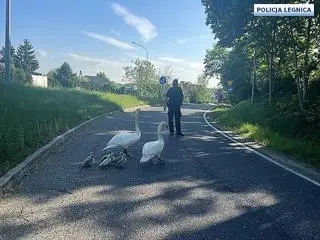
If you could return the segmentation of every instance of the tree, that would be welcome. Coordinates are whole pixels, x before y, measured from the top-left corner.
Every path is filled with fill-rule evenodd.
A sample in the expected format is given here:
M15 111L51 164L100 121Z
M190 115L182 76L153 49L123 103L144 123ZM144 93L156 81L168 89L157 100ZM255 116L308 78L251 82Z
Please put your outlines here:
M215 36L219 39L218 44L222 47L229 47L234 48L240 42L245 50L241 53L234 55L239 55L238 59L242 60L241 64L234 63L230 57L224 61L224 75L237 75L230 72L236 72L230 67L225 67L233 65L239 67L243 66L252 65L253 61L253 52L256 52L257 62L257 90L260 90L263 95L267 92L269 104L272 104L277 96L281 96L292 91L292 85L296 85L301 111L305 108L308 98L309 83L319 68L320 60L319 52L315 51L320 45L320 41L318 37L320 32L320 13L316 10L315 17L305 18L275 18L254 17L251 13L252 5L258 1L250 0L237 0L229 2L220 0L202 0L207 17L206 22L211 29ZM214 61L212 64L209 57L214 59L219 59L217 52L210 55L207 53L205 63L207 67L206 71L207 75L212 75L218 72ZM241 77L243 82L239 85L240 81L236 80L238 85L233 86L239 101L239 86L244 94L247 80ZM320 5L320 1L311 1L316 7ZM279 0L271 0L267 3L279 3ZM297 1L292 0L288 0L287 3L294 3ZM246 73L240 73L243 77Z
M31 74L27 73L21 69L14 67L13 66L11 74L11 78L15 84L31 85L32 83L32 78Z
M5 47L2 47L0 51L0 83L3 82L4 77L5 65ZM12 45L10 50L11 60L11 69L14 69L14 64L15 50L13 46ZM13 80L13 78L13 74L11 74L12 76L11 76Z
M5 47L2 47L0 51L0 83L2 83L4 78L5 64ZM11 56L11 68L15 67L14 66L13 58L15 54L15 50L12 45L11 48L10 52Z
M212 49L208 49L206 52L205 59L204 58L205 71L204 73L206 77L217 77L217 78L221 77L223 64L226 60L228 56L228 52L227 49L216 44Z
M173 71L172 66L168 65L165 66L160 70L158 75L161 76L162 76L166 77L167 81L167 83L172 81L173 79Z
M203 75L199 75L197 80L197 84L195 88L191 91L190 102L195 103L208 103L212 101L212 93L210 89L208 89L208 79Z
M18 46L14 62L15 62L16 67L23 69L25 72L30 74L39 69L39 63L36 56L35 51L32 45L29 40L25 39L23 42L23 44L21 44Z
M124 80L135 84L137 87L138 92L140 96L145 97L156 97L159 93L159 88L160 88L158 83L159 75L158 75L155 67L151 62L144 60L137 59L133 62L135 66L128 66L124 67L125 74L124 75Z
M206 20L206 24L211 27L213 34L214 32L215 37L219 39L219 45L226 47L232 47L235 40L243 35L247 26L249 22L255 19L255 18L251 12L252 7L254 4L254 0L235 0L231 1L217 0L203 0L201 1L205 8L205 12L207 16Z
M60 87L61 85L57 78L57 69L52 69L54 70L50 70L47 74L48 82L48 86L51 87Z
M73 72L70 66L67 62L65 62L58 68L56 73L56 77L60 83L62 87L70 87L72 86L71 79L73 75Z
M49 85L53 87L61 86L62 87L74 87L79 83L79 79L76 73L73 73L73 72L70 66L67 62L64 62L59 68L52 70L48 73L48 77Z
M111 81L104 72L99 72L98 74L97 72L97 77L99 77L105 81L105 87L107 91L112 92L114 90L113 83L112 85Z
M100 72L96 74L98 75L97 76L103 79L107 82L110 82L110 80L106 75L104 72Z
M0 51L0 65L4 66L5 60L5 47L2 47ZM12 45L10 51L11 60L11 64L12 66L14 65L15 51L14 47Z
M212 101L212 93L210 89L208 88L209 82L208 78L207 78L203 75L199 75L197 81L197 90L196 90L198 93L200 98L199 99L200 103L208 103Z

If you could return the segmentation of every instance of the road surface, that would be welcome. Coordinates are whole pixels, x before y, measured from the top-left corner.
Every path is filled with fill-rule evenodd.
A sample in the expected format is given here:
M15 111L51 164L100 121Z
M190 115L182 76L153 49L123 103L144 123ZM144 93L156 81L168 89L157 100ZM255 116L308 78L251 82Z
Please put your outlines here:
M92 151L100 158L102 148L117 130L133 129L134 125L132 113L118 113L108 117L104 117L86 126L76 135L48 156L24 179L20 191L0 200L0 239L117 239L139 240L176 239L320 239L320 188L265 160L225 138L208 126L202 118L203 114L211 106L197 105L186 105L183 110L183 129L186 136L182 138L167 136L163 157L167 162L165 166L139 166L139 161L143 144L156 138L157 123L167 119L161 108L145 108L141 117L142 138L140 142L128 150L133 156L129 161L128 165L124 170L112 169L103 170L95 169L79 170L79 163Z

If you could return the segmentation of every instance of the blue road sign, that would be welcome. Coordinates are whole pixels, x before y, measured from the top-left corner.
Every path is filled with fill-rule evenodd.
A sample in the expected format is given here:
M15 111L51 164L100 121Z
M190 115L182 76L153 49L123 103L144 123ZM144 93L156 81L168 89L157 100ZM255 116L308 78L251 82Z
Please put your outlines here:
M162 76L159 81L161 85L162 83L162 85L166 84L167 80L166 77Z
M231 94L233 90L233 88L229 88L228 91L229 94Z

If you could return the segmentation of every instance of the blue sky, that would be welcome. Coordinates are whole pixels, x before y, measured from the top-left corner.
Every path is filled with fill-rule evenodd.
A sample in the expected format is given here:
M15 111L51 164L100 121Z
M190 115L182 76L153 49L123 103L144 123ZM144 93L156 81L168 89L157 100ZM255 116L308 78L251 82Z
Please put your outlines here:
M104 71L112 80L120 82L123 75L122 67L130 64L136 57L145 58L145 50L129 43L134 41L144 45L148 49L151 60L160 71L171 65L174 77L187 81L195 82L203 67L203 60L206 49L211 48L215 41L209 27L205 25L205 19L204 8L199 0L119 0L82 0L54 0L49 1L37 0L22 1L12 0L12 26L11 30L12 42L16 47L24 38L30 39L36 50L40 61L40 71L45 73L49 70L67 61L76 72L82 70L84 74L94 74L98 71ZM0 5L0 25L5 26L5 1L1 0ZM0 44L4 46L4 27L0 33ZM210 85L216 85L217 81L213 79Z

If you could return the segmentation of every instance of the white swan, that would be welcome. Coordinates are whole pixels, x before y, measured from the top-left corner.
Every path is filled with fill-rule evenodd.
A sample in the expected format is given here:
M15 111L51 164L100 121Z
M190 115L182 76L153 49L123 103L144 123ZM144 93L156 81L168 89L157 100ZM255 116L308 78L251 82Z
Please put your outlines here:
M113 153L111 152L109 152L99 161L98 166L101 167L105 167L109 165L110 165L110 164L114 159L115 158Z
M82 165L84 168L87 168L91 167L94 161L95 157L94 158L94 154L92 151L89 156L85 159Z
M99 167L104 168L110 166L114 166L116 168L120 168L118 169L124 168L124 167L127 162L127 158L125 154L121 152L119 152L121 153L117 155L119 156L114 156L113 153L107 154L109 155L104 156L100 164L99 163Z
M116 168L120 169L124 168L127 162L127 158L125 154L124 153L120 153L114 160L111 164Z
M150 161L150 165L152 163L151 160L153 157L157 156L159 161L162 163L165 161L161 160L160 156L163 150L164 146L164 141L161 130L162 130L164 126L167 130L168 128L168 127L167 123L163 121L158 126L158 130L157 132L158 136L158 140L145 143L142 150L142 157L140 161L140 164Z
M123 148L123 151L128 157L127 148L130 146L136 143L140 140L141 136L141 132L139 126L139 116L141 112L140 108L136 110L135 121L135 132L124 132L116 135L109 141L107 145L102 151L104 151L110 149L119 147Z

